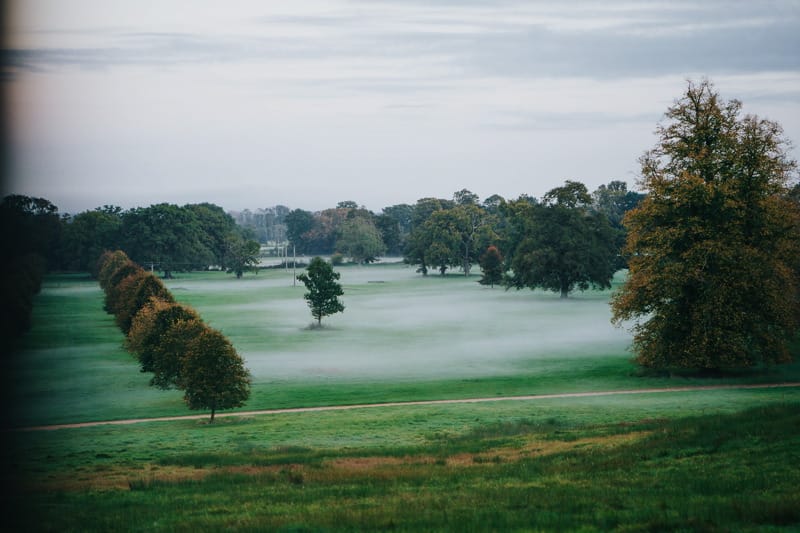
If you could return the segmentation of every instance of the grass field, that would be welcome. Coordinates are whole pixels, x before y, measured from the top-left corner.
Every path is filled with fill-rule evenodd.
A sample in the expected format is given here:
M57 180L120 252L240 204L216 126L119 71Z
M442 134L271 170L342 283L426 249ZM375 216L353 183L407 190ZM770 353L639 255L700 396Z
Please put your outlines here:
M24 531L371 530L531 531L790 530L800 524L797 463L800 440L800 388L729 390L422 406L227 418L214 422L189 420L5 434L18 446L11 473L23 484L13 525ZM167 283L175 298L196 308L206 321L229 336L253 373L253 396L243 410L306 406L736 383L800 381L798 364L716 379L641 375L630 360L628 333L609 324L608 291L579 292L566 302L547 292L490 290L477 284L476 277L423 278L402 265L341 268L346 312L329 319L323 330L308 330L311 319L299 286L292 287L291 271L270 270L238 280L220 273L185 274ZM24 340L12 369L18 385L12 420L18 426L188 414L179 392L154 390L122 347L122 335L102 308L102 294L96 283L78 275L50 276L36 302L34 328Z

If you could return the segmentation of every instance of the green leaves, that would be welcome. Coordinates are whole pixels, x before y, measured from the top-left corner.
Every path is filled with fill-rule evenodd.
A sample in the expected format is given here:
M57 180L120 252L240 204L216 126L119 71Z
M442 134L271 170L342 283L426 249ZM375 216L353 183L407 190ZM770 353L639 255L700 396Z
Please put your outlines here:
M652 367L727 368L784 362L787 358L786 341L798 328L798 280L800 214L797 203L789 200L785 184L796 163L788 158L778 124L748 116L740 117L741 104L737 101L722 102L708 81L689 85L684 97L666 112L669 123L659 126L660 143L642 157L642 184L649 190L646 199L624 219L629 232L626 248L630 266L629 279L612 301L613 321L636 320L634 343L639 364Z
M307 302L315 319L321 326L321 319L325 316L344 311L345 307L337 298L343 294L343 289L337 281L340 277L340 273L334 272L332 266L319 257L314 257L304 273L296 277L299 281L303 282L309 292L305 294L304 298Z

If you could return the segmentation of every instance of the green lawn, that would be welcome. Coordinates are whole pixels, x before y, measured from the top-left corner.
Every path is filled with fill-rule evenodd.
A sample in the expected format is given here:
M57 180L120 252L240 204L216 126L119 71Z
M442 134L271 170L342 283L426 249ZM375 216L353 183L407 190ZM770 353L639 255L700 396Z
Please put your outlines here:
M221 418L211 425L204 419L5 433L11 478L19 482L8 524L17 531L484 531L788 531L800 528L797 461L800 444L800 388L743 389L395 407ZM627 353L628 333L609 325L608 290L579 293L566 302L549 293L484 288L472 277L423 278L401 265L342 268L346 310L321 330L307 330L311 315L287 271L267 271L238 280L220 273L184 274L168 283L176 298L195 307L207 322L226 333L245 359L254 376L253 395L244 410L285 407L735 383L800 380L798 364L716 379L640 375ZM34 327L11 362L17 388L13 420L17 426L187 414L179 392L154 390L122 345L122 336L102 309L102 294L96 283L77 275L49 276L35 304Z
M587 291L562 302L555 293L491 289L478 285L476 276L421 277L410 267L395 265L341 268L346 312L326 319L323 331L306 329L312 320L302 296L304 288L292 285L291 271L269 270L239 280L220 272L183 274L167 283L176 299L196 308L204 319L229 337L253 374L253 395L243 410L361 403L646 388L709 382L692 378L640 377L628 354L629 332L610 325L609 291ZM97 284L81 275L57 275L48 277L34 309L34 326L23 342L14 369L21 385L13 421L18 426L185 414L187 410L178 391L160 391L148 386L149 375L140 373L133 358L123 349L123 336L102 308L102 293ZM717 383L800 380L800 365L795 364L713 382Z

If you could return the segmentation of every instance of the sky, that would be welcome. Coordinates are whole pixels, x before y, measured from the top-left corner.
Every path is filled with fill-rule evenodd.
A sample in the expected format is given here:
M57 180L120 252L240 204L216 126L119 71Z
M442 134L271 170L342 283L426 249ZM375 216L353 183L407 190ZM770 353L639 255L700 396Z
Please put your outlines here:
M23 0L7 2L3 77L9 167L2 192L47 198L63 213L75 213L109 204L128 208L164 202L179 204L210 202L232 211L281 205L316 211L349 199L374 211L426 197L448 198L465 187L483 199L496 193L509 199L525 194L538 197L567 180L582 181L590 190L616 179L637 190L638 158L656 143L655 129L668 107L686 90L688 80L710 79L724 99L740 99L745 112L780 122L789 141L800 142L800 1L665 1L363 0L223 1L189 0ZM789 154L798 160L797 146Z

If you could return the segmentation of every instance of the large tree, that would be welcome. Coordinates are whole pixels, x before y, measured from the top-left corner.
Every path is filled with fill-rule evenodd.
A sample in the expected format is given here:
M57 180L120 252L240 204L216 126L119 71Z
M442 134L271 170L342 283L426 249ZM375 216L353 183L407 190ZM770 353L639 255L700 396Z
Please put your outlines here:
M612 300L614 322L632 321L637 361L644 366L719 369L789 361L787 341L798 329L798 286L796 272L800 242L798 206L788 199L787 183L797 164L787 156L788 144L778 123L742 114L739 100L722 101L711 82L690 83L684 95L667 110L665 122L658 126L659 143L641 158L641 186L648 194L640 206L627 214L624 221L629 231L626 248L630 267L629 278Z
M564 299L575 289L585 290L591 287L610 288L619 251L616 246L615 233L606 217L589 209L591 199L584 184L568 180L564 186L553 189L544 196L542 204L528 206L517 211L524 219L516 224L524 228L523 238L515 250L511 264L512 275L507 278L510 286L517 288L541 288L558 292Z
M304 295L313 316L317 321L318 325L321 325L321 319L325 316L344 311L344 306L337 298L343 294L343 290L338 281L340 274L334 271L332 266L319 257L314 257L311 261L305 272L297 277L299 281L303 282L309 292Z

